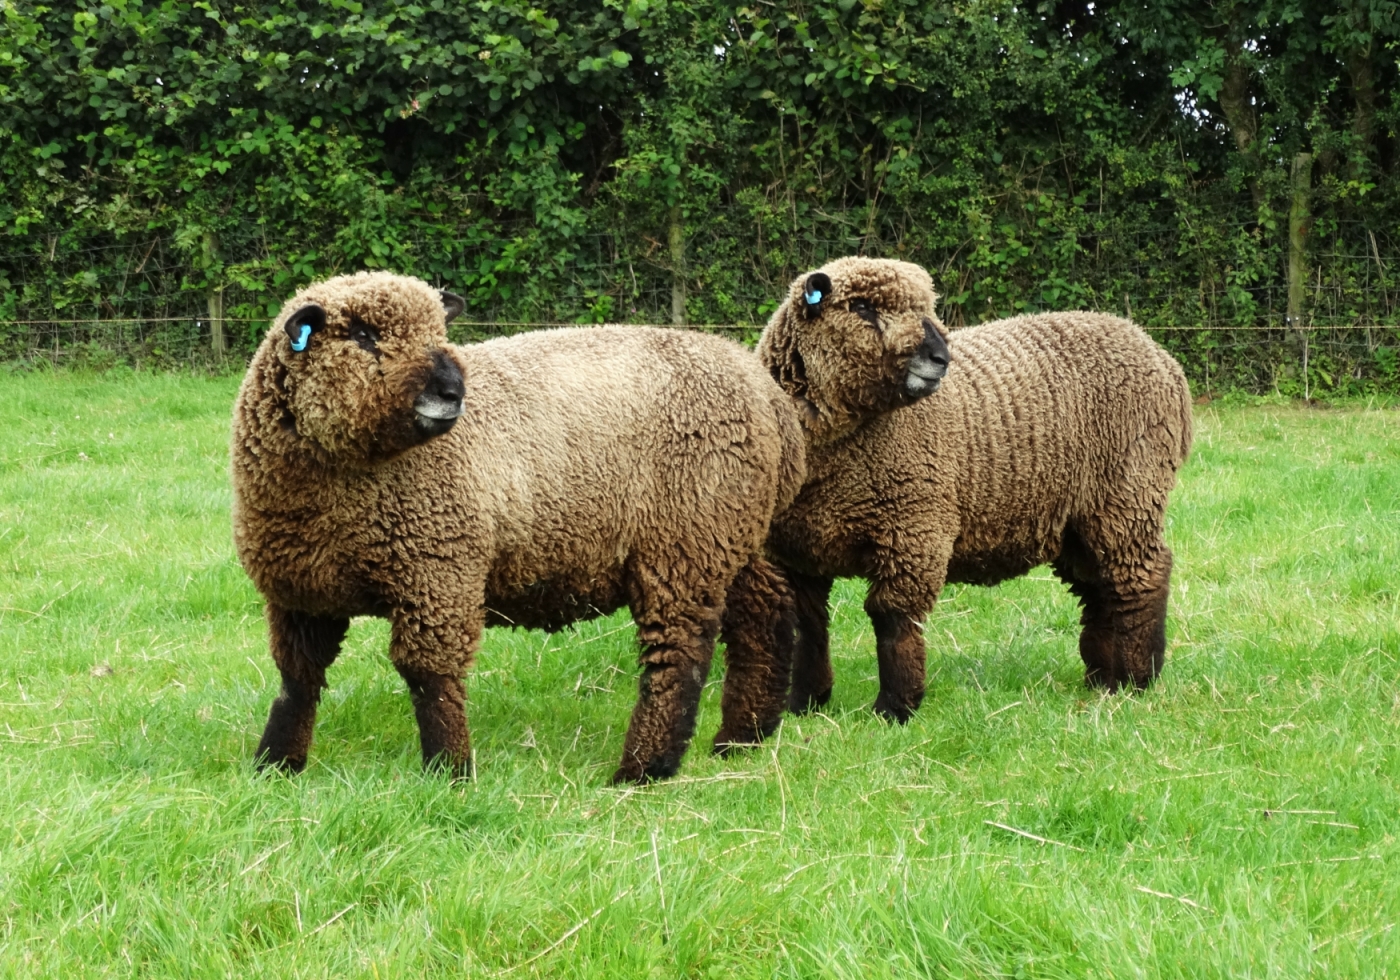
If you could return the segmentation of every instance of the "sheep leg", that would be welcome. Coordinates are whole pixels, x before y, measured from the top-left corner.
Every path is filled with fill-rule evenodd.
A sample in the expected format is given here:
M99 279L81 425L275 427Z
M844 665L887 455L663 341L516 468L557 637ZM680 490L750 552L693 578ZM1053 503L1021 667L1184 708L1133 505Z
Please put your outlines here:
M462 678L454 675L437 673L402 664L396 664L396 668L407 684L419 728L423 765L425 769L447 771L453 779L474 778L474 767L465 712L465 687Z
M271 652L282 678L281 690L271 706L269 718L255 754L259 768L276 768L295 773L304 770L312 737L317 709L322 689L326 688L325 671L335 661L349 624L349 619L315 616L269 604L266 608Z
M1071 589L1080 599L1082 607L1079 646L1080 654L1085 666L1085 683L1087 687L1117 690L1123 670L1116 662L1117 643L1111 617L1108 613L1108 602L1101 588L1090 586L1081 587L1076 583L1071 585Z
M465 711L465 689L463 678L479 645L484 623L484 607L478 590L464 586L450 595L439 596L424 588L426 598L422 605L398 610L393 617L390 657L408 687L418 727L424 768L445 770L455 779L472 777L474 770ZM454 609L465 614L463 619L443 612ZM450 582L450 575L444 572L438 581ZM424 611L435 611L431 620L423 615Z
M1085 684L1114 691L1127 687L1146 688L1161 670L1165 653L1165 624L1172 558L1170 550L1160 539L1141 550L1142 554L1101 559L1084 539L1073 531L1067 531L1062 554L1053 565L1082 604L1080 653L1085 665Z
M1110 598L1103 579L1101 563L1080 534L1072 528L1066 528L1060 554L1052 564L1058 576L1066 583L1081 605L1081 633L1079 643L1080 654L1085 666L1085 684L1090 687L1117 687L1114 679L1119 673L1114 662L1116 646L1110 611Z
M646 782L674 775L693 735L700 697L708 671L710 657L701 655L701 648L712 652L713 638L710 643L681 646L649 646L642 655L643 670L639 685L639 696L624 743L622 763L613 775L613 782Z
M622 762L612 777L612 782L647 782L674 776L694 732L700 697L709 668L709 656L701 656L697 648L673 646L651 646L642 654L643 670L639 685L639 696L625 740Z
M1111 692L1130 687L1145 689L1160 671L1164 661L1165 641L1165 620L1168 590L1164 587L1157 592L1135 597L1118 597L1107 589L1088 589L1081 620L1080 653L1085 665L1085 682L1087 686L1104 688Z
M866 609L875 630L880 690L873 707L875 713L903 725L921 704L925 691L925 649L921 626L924 615L876 608L867 600Z
M707 588L703 581L690 586L671 577L676 570L666 564L636 561L630 570L629 601L642 649L639 695L626 736L621 764L613 776L613 782L642 782L673 776L694 732L700 697L707 676L720 623L725 585L733 581L734 572L709 581L720 588Z
M727 669L722 698L722 725L713 742L715 752L722 755L741 747L758 744L778 728L788 695L795 623L792 591L782 573L765 559L755 557L739 574L729 588L720 636L726 646Z
M820 709L828 703L833 689L834 678L829 649L829 596L834 580L828 577L810 576L789 572L796 608L797 635L793 661L791 689L788 696L788 709L795 714L803 714Z
M1132 573L1116 577L1104 616L1106 630L1112 637L1111 675L1104 682L1111 691L1130 686L1143 690L1155 679L1164 664L1166 643L1165 630L1172 556L1165 544L1159 544L1147 563L1134 566Z

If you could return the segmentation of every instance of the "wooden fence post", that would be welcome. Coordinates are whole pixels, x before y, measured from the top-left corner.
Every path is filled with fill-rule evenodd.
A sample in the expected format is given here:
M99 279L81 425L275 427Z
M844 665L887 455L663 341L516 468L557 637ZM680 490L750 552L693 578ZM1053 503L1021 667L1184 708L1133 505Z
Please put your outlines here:
M227 349L224 318L224 290L222 285L213 285L221 280L212 277L207 299L211 336L211 351L216 359L221 361L225 358ZM212 275L220 268L219 241L215 231L206 231L203 240L205 268Z
M674 326L684 326L686 322L685 248L682 209L678 204L670 208L668 242L672 269L671 321Z

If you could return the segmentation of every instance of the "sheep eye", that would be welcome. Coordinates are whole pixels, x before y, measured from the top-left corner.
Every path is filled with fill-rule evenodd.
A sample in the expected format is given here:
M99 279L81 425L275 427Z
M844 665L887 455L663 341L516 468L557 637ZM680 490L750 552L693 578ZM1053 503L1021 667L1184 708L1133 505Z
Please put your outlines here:
M863 297L857 297L849 300L848 309L865 320L873 326L878 326L878 314L874 305L867 299Z
M378 351L379 334L372 326L357 318L352 318L349 330L349 339L368 352L377 355Z

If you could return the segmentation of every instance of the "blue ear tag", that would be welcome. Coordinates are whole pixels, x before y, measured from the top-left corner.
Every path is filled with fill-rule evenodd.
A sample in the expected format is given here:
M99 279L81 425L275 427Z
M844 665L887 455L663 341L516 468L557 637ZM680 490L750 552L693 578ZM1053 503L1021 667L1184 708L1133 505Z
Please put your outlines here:
M308 324L302 323L299 338L291 343L291 347L293 351L300 352L304 351L308 344L310 336L312 332L312 327Z
M813 290L810 292L806 292L804 295L806 302L810 305L817 305L821 301L823 293L819 290Z

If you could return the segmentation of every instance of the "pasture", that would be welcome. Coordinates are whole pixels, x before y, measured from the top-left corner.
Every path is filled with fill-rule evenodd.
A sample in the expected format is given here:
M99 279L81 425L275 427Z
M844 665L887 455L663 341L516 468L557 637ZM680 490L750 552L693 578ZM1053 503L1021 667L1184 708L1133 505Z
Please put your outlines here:
M642 788L609 788L636 687L631 623L620 615L557 634L489 630L467 688L479 778L462 786L422 774L409 699L386 658L386 625L357 620L330 678L307 771L296 779L255 774L250 759L276 687L257 595L235 560L229 533L228 424L236 378L43 373L0 378L0 825L0 976L587 977L1382 976L1400 971L1400 414L1390 405L1213 404L1197 407L1195 449L1170 507L1168 538L1176 553L1167 667L1155 688L1137 697L1101 696L1082 687L1075 603L1046 568L995 589L951 587L929 621L929 698L907 728L888 727L867 711L876 691L873 641L855 581L838 585L832 631L837 690L825 714L788 720L769 745L729 762L711 758L722 658L707 688L697 738L677 780Z

